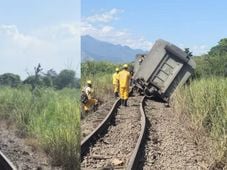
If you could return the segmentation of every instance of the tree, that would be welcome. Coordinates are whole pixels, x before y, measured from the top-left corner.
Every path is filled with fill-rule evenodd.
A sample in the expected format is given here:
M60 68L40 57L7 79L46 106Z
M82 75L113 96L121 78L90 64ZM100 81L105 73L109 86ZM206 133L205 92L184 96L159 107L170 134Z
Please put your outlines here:
M66 70L62 70L59 74L56 81L56 88L59 89L63 89L65 87L70 87L70 88L74 87L76 79L75 81L75 72L73 70L69 70L65 69Z
M80 88L80 79L76 78L75 79L73 87L76 88Z
M10 73L6 73L1 75L0 76L0 85L8 86L12 87L16 87L20 84L21 84L20 76L15 74Z
M34 91L37 85L38 86L42 86L43 84L42 79L40 75L40 72L44 69L42 69L40 64L39 63L37 67L34 67L35 75L30 76L26 78L23 82L25 84L30 84L32 87L32 91Z
M33 76L28 76L23 82L23 84L30 84L32 87L35 86L33 87L38 86L44 85L43 84L41 77L39 76L35 77L37 76L31 75Z
M221 39L218 43L219 44L215 46L211 48L211 49L208 54L213 57L217 56L226 55L227 53L227 38L223 38L225 39Z
M49 87L53 87L56 83L58 74L52 69L51 69L46 72L48 73L41 73L43 74L42 79L44 86Z
M208 54L197 57L195 57L195 60L197 64L196 68L196 72L198 77L203 76L208 76L212 75L221 76L227 76L227 38L223 38L225 39L221 39L216 46L212 47L208 53Z
M47 87L53 87L53 81L51 77L49 76L43 76L42 79L43 84L42 82L42 84Z

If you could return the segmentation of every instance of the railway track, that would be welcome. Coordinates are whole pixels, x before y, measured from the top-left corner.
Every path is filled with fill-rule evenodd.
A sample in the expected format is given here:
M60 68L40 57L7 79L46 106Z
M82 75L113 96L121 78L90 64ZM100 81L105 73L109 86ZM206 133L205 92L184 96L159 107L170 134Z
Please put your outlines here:
M111 109L115 101L113 98L112 100L111 100L100 106L99 105L99 109L95 112L91 113L88 115L83 119L81 119L81 141L93 131L102 121L103 120L104 120L108 113Z
M146 124L144 110L144 101L145 97L139 96L134 97L130 97L128 101L129 105L130 106L126 107L120 106L120 100L117 100L103 121L99 124L95 130L86 137L85 137L81 143L81 169L136 169L139 161L139 152L144 134Z
M0 151L0 170L16 170L16 168L14 166L4 154Z

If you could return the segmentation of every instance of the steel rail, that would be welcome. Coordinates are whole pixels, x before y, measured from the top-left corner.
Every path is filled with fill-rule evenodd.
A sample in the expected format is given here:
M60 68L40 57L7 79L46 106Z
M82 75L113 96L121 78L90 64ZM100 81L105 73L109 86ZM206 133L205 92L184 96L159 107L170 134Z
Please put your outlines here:
M98 138L99 134L103 133L103 131L107 129L111 120L116 112L117 112L117 108L119 107L120 103L120 99L118 99L114 104L112 107L112 108L108 114L105 118L93 132L84 139L81 143L81 161L88 151L89 153L89 147L92 146L96 139ZM138 137L136 145L133 151L126 167L127 170L136 170L139 162L140 150L144 137L145 133L146 123L146 119L144 109L144 104L146 97L144 96L140 102L140 111L141 117L140 121L141 127L139 137Z
M140 119L141 127L140 134L139 136L135 147L126 168L128 170L137 170L137 168L139 161L140 149L144 138L146 125L146 119L144 109L144 104L146 96L144 96L141 101L140 104L140 105L141 121Z
M16 170L15 166L14 166L10 160L0 151L0 170Z
M114 115L117 111L117 109L120 105L121 104L121 100L119 98L114 104L111 109L110 111L101 123L86 137L82 140L81 145L81 159L82 161L85 154L86 156L86 154L89 150L90 146L92 146L94 142L95 142L97 137L101 134L107 129L108 129L109 124Z

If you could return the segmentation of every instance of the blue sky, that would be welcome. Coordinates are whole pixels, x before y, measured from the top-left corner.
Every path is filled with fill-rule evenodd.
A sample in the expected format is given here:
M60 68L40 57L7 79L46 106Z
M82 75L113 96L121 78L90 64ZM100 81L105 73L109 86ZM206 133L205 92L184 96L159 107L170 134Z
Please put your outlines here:
M45 71L52 68L58 72L63 69L67 68L76 70L79 77L80 73L80 35L88 34L93 36L98 39L108 41L117 44L127 45L133 48L140 48L145 50L149 50L156 39L162 38L171 42L183 48L188 47L192 50L194 54L204 54L222 38L227 37L227 1L221 0L216 1L210 0L173 0L169 1L165 0L152 1L146 0L135 1L125 0L40 0L33 1L29 0L0 0L0 74L7 72L19 74L23 79L29 74L33 74L33 67L40 62Z
M35 73L33 69L39 62L45 71L52 68L58 72L63 69L72 69L76 71L78 76L80 76L80 16L81 10L80 0L34 0L18 0L20 1L12 0L0 0L0 74L7 72L18 74L24 79L29 74Z
M183 48L188 47L192 50L194 54L204 54L222 38L227 37L227 1L223 0L219 0L215 1L211 0L155 0L137 0L133 1L127 0L82 0L82 9L81 7L82 15L82 34L89 34L99 39L111 42L117 44L129 45L131 47L149 50L156 39L161 38L171 42Z

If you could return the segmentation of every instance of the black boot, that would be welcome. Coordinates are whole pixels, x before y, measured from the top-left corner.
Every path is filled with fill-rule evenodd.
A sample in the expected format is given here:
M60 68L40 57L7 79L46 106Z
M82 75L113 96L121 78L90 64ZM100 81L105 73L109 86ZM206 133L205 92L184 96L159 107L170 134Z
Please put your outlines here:
M121 99L121 105L124 106L124 101L125 100Z
M95 112L98 110L98 104L95 104L92 109L94 113Z
M124 106L127 106L127 100L128 99L124 100Z

